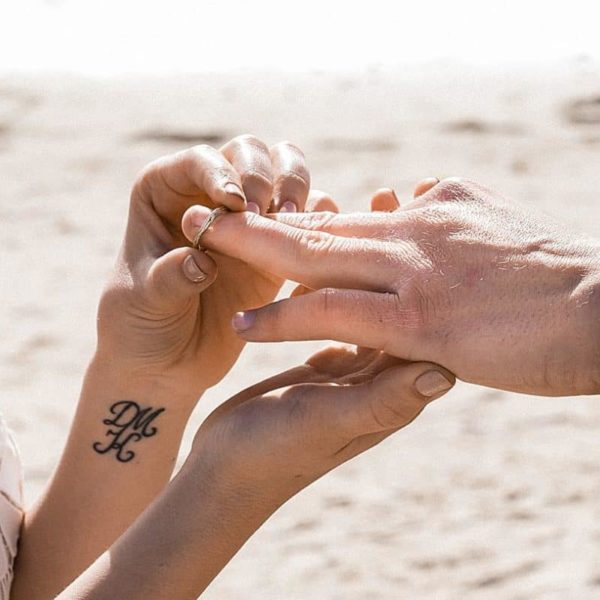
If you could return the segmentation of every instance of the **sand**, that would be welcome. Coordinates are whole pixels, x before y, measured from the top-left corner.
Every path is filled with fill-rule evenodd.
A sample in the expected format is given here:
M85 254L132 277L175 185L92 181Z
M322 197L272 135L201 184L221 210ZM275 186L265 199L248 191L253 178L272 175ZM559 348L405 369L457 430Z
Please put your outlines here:
M512 197L591 234L600 235L600 64L581 59L549 66L478 69L442 62L422 68L374 69L353 73L236 73L155 79L139 78L85 79L67 75L4 74L0 79L0 201L1 244L0 383L2 411L17 434L25 465L27 499L32 502L45 485L59 456L76 402L83 371L93 348L96 303L119 244L125 220L130 185L137 171L152 158L200 142L219 144L234 135L251 131L271 143L290 138L306 150L316 187L329 191L348 210L365 209L369 192L382 185L391 186L405 199L415 181L424 176L466 175L495 187ZM600 403L595 398L539 399L459 384L445 399L428 408L418 421L379 447L337 470L288 503L241 551L204 595L208 599L369 599L586 600L600 597ZM198 424L216 404L245 385L300 362L317 344L251 345L229 377L200 402L184 441L183 455Z

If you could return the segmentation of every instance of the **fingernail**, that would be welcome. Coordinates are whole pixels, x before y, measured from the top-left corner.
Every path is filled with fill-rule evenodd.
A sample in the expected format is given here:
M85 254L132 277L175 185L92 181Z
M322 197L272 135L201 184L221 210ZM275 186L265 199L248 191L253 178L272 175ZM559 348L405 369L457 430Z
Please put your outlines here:
M186 277L190 280L195 283L199 283L205 280L207 276L200 268L194 259L194 256L188 255L183 262L183 270Z
M229 194L234 195L240 198L246 203L246 199L244 194L241 188L236 184L232 182L229 182L231 183L227 183L224 187L224 190Z
M415 389L422 395L429 398L436 396L450 389L453 385L440 371L431 370L418 377L415 382Z
M260 214L260 208L258 204L254 202L248 202L246 208L247 211L252 212L256 214Z
M295 203L291 201L286 201L282 206L279 212L288 213L296 213L298 209Z
M238 332L242 332L248 330L254 324L255 318L255 312L251 311L246 311L244 312L239 312L235 314L232 320L232 325L234 329Z
M205 207L199 207L191 211L190 210L191 215L190 218L191 224L194 228L198 229L202 228L210 214L210 210Z

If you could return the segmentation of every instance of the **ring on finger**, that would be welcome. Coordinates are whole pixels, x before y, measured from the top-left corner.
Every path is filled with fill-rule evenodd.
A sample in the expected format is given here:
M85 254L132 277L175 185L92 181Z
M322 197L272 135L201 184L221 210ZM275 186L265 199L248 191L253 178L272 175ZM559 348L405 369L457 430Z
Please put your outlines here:
M229 209L223 206L219 206L211 211L207 218L203 224L195 235L192 244L194 248L198 249L202 249L200 244L202 236L205 234L212 225L220 216L229 212Z

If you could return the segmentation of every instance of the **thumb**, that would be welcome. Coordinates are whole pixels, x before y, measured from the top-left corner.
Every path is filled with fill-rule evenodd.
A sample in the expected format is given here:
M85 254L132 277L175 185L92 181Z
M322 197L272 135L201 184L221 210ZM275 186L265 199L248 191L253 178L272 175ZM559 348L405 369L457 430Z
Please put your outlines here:
M173 308L177 307L192 297L196 296L210 286L215 280L217 273L217 266L213 259L205 253L193 248L183 247L172 250L155 260L148 271L146 283L148 292L157 303L166 308Z
M406 426L418 416L429 402L440 397L453 387L456 377L440 366L430 363L407 363L386 369L369 382L357 385L321 388L332 397L321 405L331 414L324 415L323 422L329 417L332 425L337 424L341 432L351 440L367 434L389 432Z

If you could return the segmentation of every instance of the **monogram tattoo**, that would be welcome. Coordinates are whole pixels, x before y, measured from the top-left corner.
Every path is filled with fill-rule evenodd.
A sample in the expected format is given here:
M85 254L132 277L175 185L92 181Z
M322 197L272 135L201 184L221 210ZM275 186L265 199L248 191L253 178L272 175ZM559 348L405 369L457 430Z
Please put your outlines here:
M120 462L130 462L137 454L129 447L145 438L153 437L158 431L157 426L152 426L152 422L165 410L164 408L154 409L150 407L142 409L135 401L125 400L114 403L110 408L111 416L103 420L103 424L109 426L108 430L105 435L109 439L105 442L95 442L92 447L98 454L106 454L114 450L116 459Z

